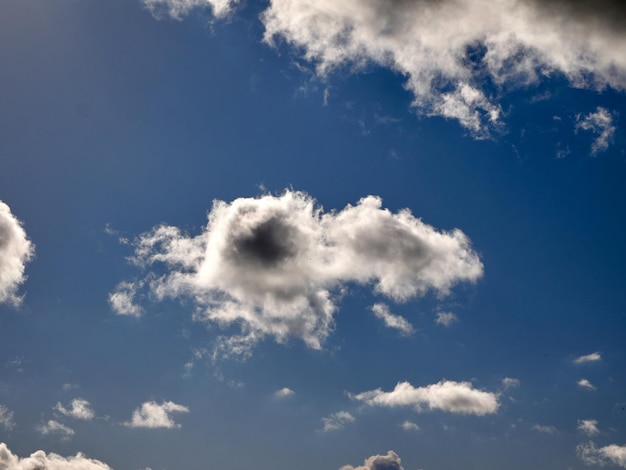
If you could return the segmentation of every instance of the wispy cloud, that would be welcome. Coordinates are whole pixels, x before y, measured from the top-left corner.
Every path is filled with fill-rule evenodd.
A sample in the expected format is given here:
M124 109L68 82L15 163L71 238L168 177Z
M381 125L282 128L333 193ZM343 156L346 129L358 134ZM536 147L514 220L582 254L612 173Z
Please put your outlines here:
M398 330L405 335L410 335L414 333L414 328L404 317L391 313L388 306L381 303L377 303L372 306L371 309L375 316L383 321L386 327Z
M496 413L499 406L497 394L476 389L468 382L457 382L443 380L437 383L423 387L414 387L408 382L399 382L391 392L384 392L381 388L349 396L352 398L372 406L391 407L413 407L418 413L425 409L434 410L439 410L452 413L465 414L483 415Z
M13 417L14 413L5 405L0 405L0 427L4 428L7 432L13 429L15 425Z
M579 387L588 390L596 390L596 387L588 380L584 378L581 378L577 383Z
M340 470L405 470L401 463L401 459L396 452L390 450L386 455L375 455L368 458L364 461L364 464L356 467L350 465L346 465L340 468Z
M592 155L596 155L601 152L607 150L613 139L616 128L613 122L613 115L606 109L598 106L596 111L585 116L577 115L577 121L576 128L593 132L597 136L592 145L591 150Z
M538 432L546 434L554 434L558 431L557 430L554 426L537 424L532 425L532 429Z
M284 387L274 393L274 396L279 399L284 399L289 398L295 396L295 392L291 389L287 387Z
M127 426L134 428L178 428L182 426L176 423L170 415L176 413L188 413L190 409L185 406L168 401L159 404L154 401L150 401L144 403L134 411L130 422L123 423Z
M157 19L166 16L176 19L180 19L194 9L199 8L208 7L212 9L213 15L219 18L227 15L238 2L238 0L143 0L144 4Z
M590 354L581 356L577 358L572 361L576 364L581 364L600 361L602 357L600 352L595 352Z
M505 389L516 388L520 386L520 382L519 379L507 377L506 377L502 379L502 383Z
M68 439L75 434L74 430L67 426L55 420L48 420L47 422L40 425L35 428L43 435L57 435L61 437L61 439Z
M91 407L91 404L86 400L81 398L77 398L72 400L69 408L65 408L60 402L53 408L63 415L77 419L84 420L90 420L94 418L95 414Z
M79 453L74 456L64 457L54 453L47 454L42 449L35 452L28 457L21 458L11 452L5 443L0 443L0 467L4 470L23 470L30 469L53 470L113 470L109 466L98 460L87 458L83 454Z
M339 430L345 427L345 425L355 421L355 419L349 412L345 411L339 411L332 414L326 417L322 418L323 427L323 431L326 432Z
M408 431L417 431L421 428L415 423L407 420L407 421L402 422L400 426L403 430Z
M614 444L598 448L592 441L587 443L581 444L577 447L577 452L580 458L588 465L598 465L602 466L609 465L613 465L626 468L626 445L622 446Z
M435 322L436 323L443 326L448 327L457 322L458 322L458 316L451 312L437 312Z
M600 432L597 426L598 422L597 420L590 419L588 420L578 420L578 424L577 429L582 432L589 436L593 436L599 434Z

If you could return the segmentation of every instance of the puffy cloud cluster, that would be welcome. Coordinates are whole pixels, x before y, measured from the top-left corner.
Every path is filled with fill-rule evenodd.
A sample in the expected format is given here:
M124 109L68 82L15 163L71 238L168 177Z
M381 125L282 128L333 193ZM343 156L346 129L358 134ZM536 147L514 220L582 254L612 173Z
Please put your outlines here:
M477 137L486 137L492 128L499 126L502 114L498 96L512 88L528 86L555 75L565 77L573 86L600 89L607 86L623 91L626 87L626 33L626 4L620 0L435 0L342 0L272 0L261 16L265 29L265 41L272 45L281 40L296 48L306 59L315 65L320 76L327 76L333 69L349 67L357 70L371 63L391 69L406 78L406 87L414 95L414 105L420 113L454 119ZM143 0L148 7L167 6L171 15L178 18L195 6L210 5L217 16L222 16L239 1L233 0Z
M587 443L581 444L577 447L578 456L588 465L597 465L601 466L608 465L612 465L626 468L626 445L622 446L614 444L598 448L592 441Z
M41 450L35 452L28 457L24 458L20 458L12 453L5 443L0 443L0 470L112 470L109 466L100 461L94 459L90 459L79 453L75 456L63 457L54 453L47 454Z
M55 410L66 416L82 420L90 420L94 418L95 414L88 400L77 398L71 401L70 408L65 408L60 402L55 406Z
M20 304L22 299L17 293L17 289L26 280L25 271L25 266L27 262L31 260L34 254L34 246L29 240L20 222L12 213L8 205L0 200L0 303L10 303L16 305Z
M383 321L386 327L396 329L405 335L410 335L414 333L414 327L406 319L401 316L391 313L388 306L381 303L377 303L372 306L371 309L375 316Z
M341 467L340 470L404 470L404 467L402 466L400 457L395 452L390 450L386 455L375 455L370 457L365 460L363 465L356 467L349 465Z
M355 419L349 412L345 411L339 411L332 414L326 417L322 418L323 428L324 432L334 431L342 429L345 425L355 421Z
M414 387L408 382L399 382L392 392L384 392L381 388L352 395L351 398L365 403L371 406L392 407L412 407L420 413L424 408L460 414L486 415L496 413L499 406L497 394L480 390L474 389L471 383L467 382L443 381L423 387Z
M598 422L597 420L590 419L588 420L579 420L578 423L577 429L582 432L590 436L596 435L600 433L600 432L597 426Z
M153 401L142 403L141 407L136 409L133 413L131 421L125 423L126 426L136 428L179 428L181 425L175 422L170 415L173 413L185 413L189 412L189 408L169 401L159 404Z
M609 145L613 140L614 135L616 128L613 121L613 115L606 109L601 107L597 107L596 111L585 116L578 115L576 128L586 130L595 134L596 138L592 144L591 151L592 155L597 155L599 152L607 150Z
M337 294L349 283L373 286L375 292L396 301L406 301L432 290L444 296L458 282L476 280L483 274L483 266L465 234L457 229L448 232L438 231L412 215L408 208L395 213L383 208L380 197L368 196L340 211L324 212L307 193L287 190L280 196L266 195L256 198L239 198L230 203L215 200L206 228L195 237L185 235L177 227L161 226L139 236L135 241L134 262L145 269L161 264L167 269L164 273L149 272L143 280L121 283L117 292L129 295L144 285L155 299L191 297L198 307L195 318L225 327L235 324L241 326L244 335L228 338L222 346L228 350L228 343L245 352L250 344L270 335L281 343L291 337L301 338L310 348L319 349L332 328ZM118 313L128 314L134 304L129 300Z

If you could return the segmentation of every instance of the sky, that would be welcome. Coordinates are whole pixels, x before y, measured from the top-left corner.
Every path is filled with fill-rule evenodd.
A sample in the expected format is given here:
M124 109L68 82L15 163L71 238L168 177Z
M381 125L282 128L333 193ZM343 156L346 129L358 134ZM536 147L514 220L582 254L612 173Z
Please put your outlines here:
M626 6L618 0L268 0L3 0L0 4L0 470L240 470L491 470L626 468L626 55Z

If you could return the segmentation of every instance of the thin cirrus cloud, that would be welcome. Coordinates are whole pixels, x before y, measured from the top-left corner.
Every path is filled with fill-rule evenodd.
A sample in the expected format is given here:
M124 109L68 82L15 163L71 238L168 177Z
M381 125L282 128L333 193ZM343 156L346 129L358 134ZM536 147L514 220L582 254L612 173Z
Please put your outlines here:
M4 430L8 431L12 430L15 425L13 417L14 413L5 405L0 405L0 427L4 428Z
M175 422L170 414L179 413L189 413L188 407L168 401L159 404L154 401L149 401L144 403L133 412L131 420L123 424L132 428L179 428L182 426Z
M98 460L88 458L81 453L68 457L63 457L57 454L53 453L46 454L43 450L39 450L33 453L28 457L21 458L11 452L11 451L5 443L0 442L0 470L29 470L33 469L42 470L111 470L111 467Z
M191 298L197 307L194 319L224 327L241 325L242 335L223 338L217 343L225 351L245 353L253 344L268 336L280 342L299 337L310 348L319 349L333 328L338 292L349 283L372 286L375 292L397 302L403 302L432 291L444 296L456 284L463 281L475 282L483 273L483 266L466 235L459 230L439 231L418 219L407 209L395 213L383 208L380 197L369 196L339 211L324 212L307 193L288 190L279 196L265 195L255 198L240 198L231 202L215 201L208 217L209 223L198 236L188 236L177 227L161 225L134 240L134 263L146 270L164 266L165 272L149 271L143 279L121 283L111 295L136 295L140 289L148 289L152 299ZM135 305L132 298L123 305ZM119 314L129 314L126 306ZM119 304L111 301L113 309Z
M599 421L590 419L588 420L579 420L578 423L577 429L585 434L589 436L593 436L599 434L600 432L597 425Z
M458 316L451 312L437 312L435 322L436 323L445 327L448 327L455 323L459 321Z
M391 313L388 306L382 303L377 303L370 307L375 316L383 321L386 327L398 330L402 335L412 335L414 332L414 327L402 316Z
M66 416L81 420L90 420L94 418L95 414L92 408L90 403L86 400L81 398L73 399L68 408L64 407L59 401L54 408L56 410L60 413Z
M339 411L332 414L326 417L322 418L323 432L337 431L338 430L343 429L346 425L355 421L353 415L346 411Z
M74 430L56 420L48 420L48 421L38 426L37 425L37 430L43 435L54 435L58 436L62 439L66 440L75 434Z
M346 465L340 468L340 470L404 470L400 458L396 452L389 450L386 455L375 455L370 457L365 460L363 465L355 467L351 465Z
M596 111L584 116L577 114L577 119L576 130L580 129L592 132L596 137L591 146L591 152L594 156L603 151L606 151L613 140L616 129L612 113L605 108L601 107L597 107Z
M415 387L408 382L399 382L392 391L386 392L379 388L374 390L348 395L353 399L371 406L388 407L411 407L420 412L426 410L438 410L452 413L470 415L484 415L496 413L499 406L497 394L475 389L471 383L442 380L437 383L422 387Z
M587 465L596 465L600 466L611 465L626 468L626 445L622 446L614 444L598 448L595 443L591 442L580 444L577 448L578 455Z
M19 305L23 298L17 294L17 290L26 279L25 272L25 265L34 257L34 246L27 236L20 221L13 215L8 205L0 200L0 303L9 303L15 305Z
M280 40L292 46L306 60L315 65L318 75L324 78L337 68L358 70L373 64L393 70L405 78L405 87L413 93L413 106L421 114L456 120L476 138L485 138L502 125L503 114L499 100L508 90L534 85L551 77L563 77L574 87L598 90L607 87L622 91L626 89L626 30L623 23L626 6L619 0L582 1L578 0L426 0L404 1L360 0L272 0L260 16L265 28L264 41L273 46ZM211 7L217 17L225 16L240 1L236 0L143 0L149 9L163 11L178 19L196 7Z
M601 361L602 357L601 353L599 352L595 352L590 354L581 356L577 358L572 361L576 364L582 364L596 362Z
M582 378L577 383L578 386L583 389L588 390L596 390L596 388L588 379Z

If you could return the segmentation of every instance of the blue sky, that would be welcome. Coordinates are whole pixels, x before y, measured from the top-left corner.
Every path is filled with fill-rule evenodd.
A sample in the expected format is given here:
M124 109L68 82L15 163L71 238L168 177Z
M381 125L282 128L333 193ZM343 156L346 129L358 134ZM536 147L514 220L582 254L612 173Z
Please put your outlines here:
M423 2L276 0L268 2L201 0L4 0L0 8L0 469L292 469L393 470L626 468L626 322L624 220L626 213L626 39L621 2L505 0Z

